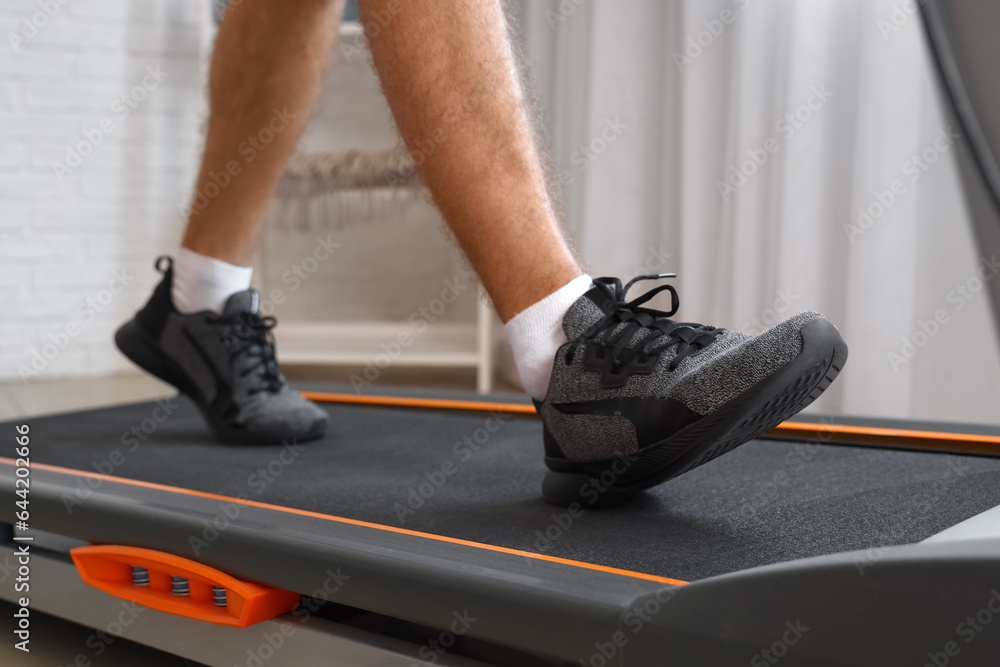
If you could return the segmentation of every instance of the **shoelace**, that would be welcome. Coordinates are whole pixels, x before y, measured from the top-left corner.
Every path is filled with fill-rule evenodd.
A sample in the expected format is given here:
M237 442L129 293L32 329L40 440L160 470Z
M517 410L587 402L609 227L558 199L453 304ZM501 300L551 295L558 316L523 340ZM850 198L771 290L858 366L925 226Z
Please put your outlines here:
M260 379L260 384L251 388L248 393L252 395L265 391L276 393L283 385L275 356L273 339L271 332L278 321L272 316L262 317L255 313L242 313L236 316L214 316L208 321L225 325L223 339L234 361L245 356L249 361L240 373L241 378L252 374Z
M681 361L692 354L711 345L725 329L693 323L679 323L669 319L679 309L679 297L674 287L668 284L659 285L630 302L625 300L626 294L633 285L640 281L673 278L676 274L652 274L636 276L623 286L620 279L607 277L595 279L595 285L602 290L613 305L613 309L605 307L606 315L576 338L566 356L566 363L571 364L575 354L589 341L595 342L612 353L612 371L617 373L623 365L635 357L643 363L652 355L670 347L676 345L676 354L668 366L668 370L675 370ZM640 306L665 290L671 294L671 309L665 312ZM647 329L654 332L644 338L642 344L628 344L640 329Z

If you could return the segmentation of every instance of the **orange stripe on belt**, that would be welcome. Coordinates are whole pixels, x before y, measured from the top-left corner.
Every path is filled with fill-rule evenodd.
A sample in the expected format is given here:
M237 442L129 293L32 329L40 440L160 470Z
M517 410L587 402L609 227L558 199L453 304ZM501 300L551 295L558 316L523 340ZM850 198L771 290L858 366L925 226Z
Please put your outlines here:
M945 432L855 426L785 421L774 430L782 432L810 434L815 433L822 434L865 435L879 437L906 438L922 440L939 440L944 439L993 444L1000 444L1000 436L996 436L976 434L964 434Z
M353 525L487 550L599 571L672 585L686 585L686 581L631 571L492 545L401 528L281 506L137 480L109 476L91 472L38 463L31 463L30 468L74 476L90 478L144 488L160 490L214 500L228 502ZM0 456L0 464L15 465L15 460Z
M532 404L523 404L481 401L384 396L375 396L338 393L310 392L302 392L303 397L311 401L386 406L477 411L499 411L503 412L535 415L536 411Z
M879 446L912 449L929 449L962 453L1000 455L1000 436L858 426L786 421L766 433L769 437L800 440L814 438L821 442ZM515 414L536 415L534 405L527 404L463 400L361 395L343 393L301 392L304 397L312 401L382 406L471 411L495 411Z

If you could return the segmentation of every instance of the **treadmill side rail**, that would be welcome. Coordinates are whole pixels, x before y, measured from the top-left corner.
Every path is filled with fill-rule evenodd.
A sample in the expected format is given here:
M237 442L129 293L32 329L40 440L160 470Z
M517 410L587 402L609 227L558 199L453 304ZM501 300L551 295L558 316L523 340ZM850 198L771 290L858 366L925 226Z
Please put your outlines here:
M150 549L113 545L96 545L73 548L70 554L84 582L119 598L167 613L216 624L244 628L289 612L298 604L301 595L285 590L237 579L216 569L185 558Z
M594 651L594 638L613 634L622 628L622 617L638 600L676 588L660 578L654 580L553 561L377 528L364 523L290 512L237 499L239 513L197 554L191 544L191 535L202 535L204 519L220 512L220 500L195 493L101 476L98 484L88 488L87 500L68 509L64 499L83 483L84 471L59 471L34 464L32 476L32 528L98 544L128 544L159 552L180 553L246 581L260 582L314 598L449 632L458 614L476 619L462 635L528 653L573 663ZM0 521L12 521L14 485L14 465L0 460ZM302 605L287 616L303 624L314 616L310 610Z

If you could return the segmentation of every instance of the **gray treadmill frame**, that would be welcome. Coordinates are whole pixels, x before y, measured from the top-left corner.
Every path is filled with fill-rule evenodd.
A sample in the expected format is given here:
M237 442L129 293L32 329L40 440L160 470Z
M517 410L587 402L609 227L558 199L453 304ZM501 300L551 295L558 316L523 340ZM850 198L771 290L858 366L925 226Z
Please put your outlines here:
M960 130L961 137L956 143L956 158L964 194L980 252L988 258L1000 249L1000 118L994 118L991 125L984 122L982 94L976 92L974 75L969 67L970 53L961 47L958 27L968 19L958 20L958 13L971 11L992 11L994 16L1000 14L1000 9L991 3L974 0L920 0L917 4L920 8L922 23L935 64L947 114ZM1000 281L988 281L991 293L994 318L1000 330ZM995 67L996 48L988 66Z
M927 653L941 652L949 641L962 642L956 624L985 608L1000 583L1000 538L928 542L872 551L836 554L747 570L675 587L653 581L349 523L243 504L207 548L194 555L190 540L221 514L220 500L106 479L69 514L62 497L77 488L77 475L36 468L31 473L32 528L76 539L151 548L191 558L237 576L312 595L323 590L338 566L350 578L330 597L331 601L444 630L466 610L476 618L467 635L574 664L626 665L744 665L778 646L781 665L854 665L923 664ZM1000 653L1000 613L996 621L960 647L963 661L992 659ZM0 467L0 520L14 521L14 465L3 463ZM781 645L787 626L800 620L809 629L799 642ZM61 586L60 582L35 581L35 586Z

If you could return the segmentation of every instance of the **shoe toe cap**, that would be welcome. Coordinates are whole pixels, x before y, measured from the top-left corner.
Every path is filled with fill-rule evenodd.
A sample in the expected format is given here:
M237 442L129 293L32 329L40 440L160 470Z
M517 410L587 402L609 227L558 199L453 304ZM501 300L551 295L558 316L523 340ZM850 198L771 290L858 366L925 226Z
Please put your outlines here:
M738 396L776 371L798 356L802 349L802 328L808 323L818 319L829 320L819 312L806 311L777 324L757 335L746 338L687 376L678 386L675 393L690 408L703 415L713 412L719 407Z

